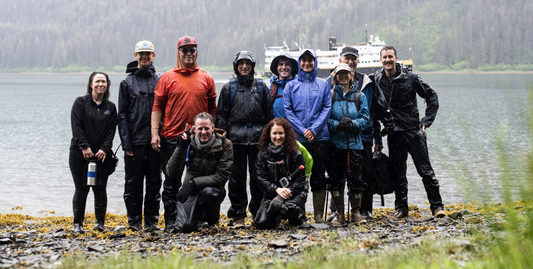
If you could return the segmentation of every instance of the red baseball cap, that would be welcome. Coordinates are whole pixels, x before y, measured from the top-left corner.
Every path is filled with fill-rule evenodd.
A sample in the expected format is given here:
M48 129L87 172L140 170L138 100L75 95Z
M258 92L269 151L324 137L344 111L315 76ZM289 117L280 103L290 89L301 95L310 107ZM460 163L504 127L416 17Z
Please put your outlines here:
M178 49L183 46L188 45L192 45L197 46L196 40L193 37L185 36L180 38L179 39L177 43L177 47Z

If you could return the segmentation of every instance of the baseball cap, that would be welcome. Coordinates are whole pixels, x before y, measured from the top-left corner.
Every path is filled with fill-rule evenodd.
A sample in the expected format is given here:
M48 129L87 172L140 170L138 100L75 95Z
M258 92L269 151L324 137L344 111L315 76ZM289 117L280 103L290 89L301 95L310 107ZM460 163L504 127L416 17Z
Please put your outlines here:
M196 40L192 37L186 36L180 37L177 43L177 47L178 49L183 46L188 45L192 45L197 46Z
M358 50L353 47L347 46L342 49L340 56L348 55L349 54L353 55L358 58L359 58Z
M135 52L140 52L145 51L150 52L154 52L154 46L150 41L144 40L143 41L139 41L135 46Z
M351 73L352 71L348 64L342 63L338 64L334 70L335 75L336 74L340 71L345 70L343 71L347 71Z

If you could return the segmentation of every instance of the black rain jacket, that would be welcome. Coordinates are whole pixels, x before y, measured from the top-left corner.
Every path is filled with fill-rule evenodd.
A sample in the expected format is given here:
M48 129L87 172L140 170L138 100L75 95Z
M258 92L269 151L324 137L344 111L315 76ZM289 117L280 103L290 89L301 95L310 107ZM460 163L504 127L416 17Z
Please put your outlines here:
M217 108L218 107L215 125L216 127L224 130L228 133L227 138L231 140L234 145L257 145L262 132L266 124L274 118L269 88L263 83L263 94L262 98L257 89L257 79L254 79L251 88L238 84L241 90L237 92L231 104L231 82L226 83L221 90Z
M96 154L100 148L106 153L106 160L111 157L112 146L117 124L117 112L115 104L108 100L103 100L99 106L93 101L90 95L77 97L72 107L71 114L71 124L73 136L71 140L70 150L72 155L83 159L82 148L91 147L92 152Z
M427 83L422 80L420 76L413 72L409 71L402 65L396 63L396 68L400 70L400 74L392 80L392 90L390 100L385 100L385 97L380 87L380 83L381 79L386 79L384 70L378 71L373 75L375 90L374 103L375 109L373 109L376 120L380 120L386 128L395 131L401 131L418 130L420 124L428 128L435 120L439 106L437 92ZM416 94L425 99L427 105L424 117L420 121Z
M126 73L131 73L123 78L119 87L118 116L118 122L119 134L122 144L123 149L130 149L134 146L145 145L150 144L151 140L151 115L154 98L154 91L158 81L162 74L155 71L155 68L151 65L138 68L138 61L133 61L127 65Z
M305 166L305 161L300 151L293 153L287 153L286 150L276 154L272 152L266 147L265 151L260 151L258 154L256 163L258 184L265 194L267 199L272 199L277 196L276 189L281 187L280 178L287 177L287 173L293 174L298 169L299 172L293 177L291 179L287 188L291 190L292 198L296 197L304 190L306 179L305 170L299 170L300 165ZM272 162L279 162L284 159L284 164L272 164Z

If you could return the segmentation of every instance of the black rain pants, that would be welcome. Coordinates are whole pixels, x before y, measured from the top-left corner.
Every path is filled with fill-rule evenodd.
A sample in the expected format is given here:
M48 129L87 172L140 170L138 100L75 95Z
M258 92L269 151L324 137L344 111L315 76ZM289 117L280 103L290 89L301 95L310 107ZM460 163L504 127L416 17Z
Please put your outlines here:
M246 218L246 209L247 207L254 218L261 204L262 192L257 182L257 174L256 163L259 150L256 145L233 145L234 158L232 175L229 180L228 189L231 205L228 211L228 217L237 220ZM247 180L247 167L250 175L249 183L251 197L249 205L248 201L246 184Z
M133 156L127 156L124 153L125 169L124 200L127 211L129 226L140 227L142 223L143 203L143 193L144 195L144 218L145 228L157 226L159 218L159 212L161 197L160 191L162 180L161 174L160 157L159 153L154 150L150 144L142 146L132 146ZM146 185L146 193L144 193L144 185Z
M428 152L426 137L418 134L418 130L395 132L388 135L389 156L391 164L391 177L394 183L395 195L395 206L396 210L406 213L408 212L408 182L406 176L406 163L408 155L410 153L418 173L422 179L430 205L432 212L438 207L443 208L442 199L439 190L439 184L431 165Z

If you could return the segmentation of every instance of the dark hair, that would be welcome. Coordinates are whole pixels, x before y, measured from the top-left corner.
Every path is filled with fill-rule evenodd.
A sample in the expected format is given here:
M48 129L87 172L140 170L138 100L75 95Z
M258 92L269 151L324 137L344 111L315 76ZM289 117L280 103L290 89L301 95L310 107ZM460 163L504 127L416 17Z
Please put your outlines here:
M107 84L107 88L105 94L104 92L103 100L108 100L110 95L110 91L109 90L111 83L111 81L106 73L97 71L95 71L90 75L87 87L87 95L92 95L92 87L91 87L94 77L99 74L104 75L106 78Z
M199 119L210 120L211 124L214 124L214 121L212 115L206 112L202 112L195 116L195 117L193 121L194 125L195 124L197 119Z
M381 58L382 54L383 51L392 50L394 51L394 55L397 56L395 48L392 46L387 45L383 47L380 52L380 56Z
M286 144L288 153L293 153L297 152L298 148L296 134L290 124L286 119L282 118L275 118L269 122L265 127L263 131L259 140L258 147L260 151L264 151L268 146L271 141L270 133L273 126L275 125L283 127L285 134L285 140L284 144Z

